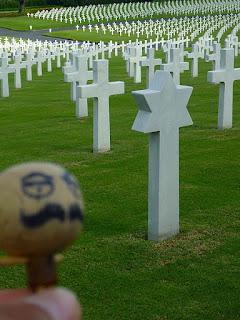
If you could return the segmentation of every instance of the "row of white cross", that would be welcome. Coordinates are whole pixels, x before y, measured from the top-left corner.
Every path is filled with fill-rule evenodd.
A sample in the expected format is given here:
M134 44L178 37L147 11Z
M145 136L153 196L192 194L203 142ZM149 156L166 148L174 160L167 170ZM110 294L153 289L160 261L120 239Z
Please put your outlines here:
M156 60L153 57L153 51L149 51L150 56L144 57L142 54L143 47L146 54L148 47L158 49L157 44L152 42L143 44L141 42L121 46L122 53L126 61L127 71L130 77L134 77L135 83L141 83L141 67L146 65L149 69L147 83L148 87L152 78L155 65L161 65L161 69L171 73L176 84L180 84L180 74L189 68L188 63L183 61L185 56L192 60L192 77L198 76L198 60L205 58L206 61L213 61L214 72L220 69L221 61L220 44L211 38L200 37L198 41L192 47L192 52L185 51L184 43L168 42L161 46L166 55L166 62L164 65L160 59ZM20 89L21 85L21 69L27 69L26 75L28 81L32 81L32 65L37 64L37 76L42 76L42 63L47 62L47 72L52 72L52 60L57 60L57 67L61 67L61 57L65 58L69 61L70 52L77 52L77 54L83 55L88 62L88 66L92 68L94 59L99 60L99 52L101 60L105 58L105 52L108 52L108 58L111 57L113 46L91 46L84 50L77 49L70 51L68 46L64 51L64 46L60 47L55 47L51 45L50 48L44 48L34 51L33 48L23 53L19 46L11 55L3 50L1 61L0 73L1 81L1 93L3 97L9 97L8 73L14 73L15 87ZM230 95L226 92L232 91L232 85L221 86L221 91L219 106L219 115L218 128L232 127L232 100L228 96L232 97L232 92ZM86 65L82 68L83 63L75 62L78 67L74 67L73 58L72 63L68 61L70 72L74 71L76 79L66 76L67 81L73 83L72 88L72 99L77 101L77 116L80 117L87 115L86 99L81 104L76 97L76 84L81 83L81 77L85 74L84 69ZM231 34L226 37L225 44L225 48L233 48L234 55L238 56L240 46L237 35ZM213 82L217 80L209 73L209 81ZM115 55L118 55L119 46L117 44ZM9 64L9 59L12 56L14 62ZM224 107L227 103L230 107ZM81 108L81 105L86 107ZM233 62L231 67L233 69ZM222 102L226 100L226 103Z
M26 69L27 80L32 81L32 66L36 64L37 66L37 75L42 76L42 66L45 61L47 64L47 71L52 72L52 60L57 60L57 67L61 67L61 59L62 57L68 61L70 52L74 52L76 51L86 55L89 60L89 66L92 67L93 59L105 58L106 52L108 58L111 58L112 52L116 57L120 52L124 53L127 46L132 45L130 40L127 44L123 41L121 44L110 42L107 45L102 42L98 43L93 43L87 42L80 44L77 42L53 42L30 41L32 40L25 41L21 39L17 41L14 38L10 40L6 38L4 40L0 39L0 66L1 64L0 72L2 86L1 93L3 97L9 97L9 88L8 77L9 73L14 73L15 83L16 88L21 88L21 79L20 75L22 69ZM151 41L139 42L135 45L140 45L146 53L148 47L153 47L154 45L157 49L160 43ZM170 41L165 41L166 45L169 46L174 43ZM17 68L13 68L13 64L17 64ZM13 63L8 63L13 59Z
M185 38L190 34L192 40L204 31L213 28L211 31L212 33L219 28L224 26L227 31L228 25L235 24L239 23L240 19L240 14L230 14L228 15L221 15L197 17L187 17L176 19L177 18L169 19L162 19L158 20L123 22L118 23L98 24L94 25L94 26L90 24L86 26L84 25L80 28L77 24L76 29L78 30L87 31L105 34L108 32L114 35L123 36L121 35L126 35L129 37L137 37L135 38L143 37L147 39L151 37L170 39L175 38Z
M2 53L0 60L0 69L1 91L1 97L9 97L9 74L14 73L14 82L15 88L19 89L22 87L21 74L21 70L24 69L26 70L26 81L33 81L32 72L32 68L35 64L37 67L37 76L43 76L43 63L46 62L47 64L47 71L52 73L52 61L56 59L56 64L57 68L61 68L61 57L64 56L61 51L60 50L52 51L48 49L44 49L36 51L30 50L23 54L19 51L16 51L14 55L10 53L6 52ZM67 55L64 57L67 58Z
M236 12L240 10L240 6L239 1L235 0L230 1L224 0L207 1L201 2L197 0L184 1L176 1L172 2L168 1L164 2L140 2L112 4L103 6L104 5L96 5L82 6L63 8L54 8L50 10L45 10L39 11L34 14L32 13L28 13L28 17L41 19L52 20L73 24L78 22L81 23L86 21L90 22L95 21L127 20L146 17L151 17L154 15L187 15L191 14L194 15L208 13Z

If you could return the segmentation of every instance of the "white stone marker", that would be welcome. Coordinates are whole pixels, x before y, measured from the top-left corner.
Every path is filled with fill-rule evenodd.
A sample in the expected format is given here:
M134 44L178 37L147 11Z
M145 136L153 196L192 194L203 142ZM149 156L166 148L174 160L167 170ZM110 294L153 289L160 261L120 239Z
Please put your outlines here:
M180 59L180 49L178 48L171 48L170 51L170 62L166 64L162 64L161 67L162 70L167 71L171 73L174 80L177 85L180 84L180 75L181 71L188 70L189 68L189 63L187 62L181 62Z
M134 66L133 62L130 61L130 58L134 56L135 51L133 46L127 46L126 48L126 52L124 54L124 58L126 61L126 69L129 76L129 77L133 77L134 75Z
M24 62L26 65L26 77L27 81L32 81L32 66L37 63L36 62L34 59L34 54L33 52L30 52L26 53L26 61Z
M1 63L0 70L1 90L1 96L4 97L9 97L9 85L8 74L14 72L14 69L12 68L8 65L8 57L9 56L5 55L0 59Z
M15 88L20 89L22 87L21 76L21 69L26 69L26 64L22 63L22 59L21 55L16 55L14 60L14 64L10 65L14 70L15 71L14 76L14 82Z
M138 47L134 48L134 56L130 57L129 58L130 65L133 64L134 68L134 82L137 83L141 83L141 69L140 62L146 59L146 57L143 57L142 54L142 47L140 46L136 46Z
M43 72L42 71L42 64L44 63L45 59L42 51L38 51L37 54L36 62L37 64L37 74L38 76L42 76Z
M143 67L147 67L147 78L146 76L147 82L147 88L149 88L150 84L150 83L154 77L155 70L155 66L161 65L162 64L162 60L160 59L155 59L155 49L153 48L148 48L147 53L147 59L140 62L140 65Z
M76 71L70 73L66 73L64 78L65 82L74 82L78 84L79 85L86 85L88 81L93 79L93 71L89 71L88 68L88 57L84 56L77 56L76 59ZM88 108L87 99L85 98L80 98L78 95L78 85L76 88L76 117L78 118L87 117L88 115Z
M191 71L192 77L198 77L198 59L200 58L204 58L204 54L201 51L198 44L196 43L192 45L192 52L187 54L188 58L192 59L192 66Z
M137 102L139 111L132 128L134 130L149 134L149 179L148 202L148 239L157 241L169 238L179 232L179 128L182 127L192 125L192 120L186 106L191 95L192 91L192 87L176 85L169 72L160 71L156 71L149 89L132 92Z
M124 94L124 82L109 82L109 64L108 60L98 60L93 62L93 84L87 85L83 85L78 87L79 93L79 98L87 98L94 97L94 105L93 116L94 120L93 129L93 152L105 152L110 150L110 128L109 105L109 96L117 94Z
M232 48L225 49L221 49L220 55L220 70L208 71L208 81L212 83L220 83L219 96L218 122L218 129L232 128L232 123L233 101L233 84L235 80L240 80L240 68L234 68L234 49Z
M47 65L47 70L48 72L52 72L52 54L50 50L49 49L46 53Z
M70 54L70 61L66 63L66 64L62 69L62 70L65 76L68 73L75 72L76 70L76 61L77 53L73 52L71 53ZM71 82L71 99L72 101L76 101L76 81L72 81L74 82Z
M216 70L220 69L220 56L221 44L217 42L214 42L213 45L213 53L208 55L206 55L206 60L207 62L212 61L213 61L213 69Z

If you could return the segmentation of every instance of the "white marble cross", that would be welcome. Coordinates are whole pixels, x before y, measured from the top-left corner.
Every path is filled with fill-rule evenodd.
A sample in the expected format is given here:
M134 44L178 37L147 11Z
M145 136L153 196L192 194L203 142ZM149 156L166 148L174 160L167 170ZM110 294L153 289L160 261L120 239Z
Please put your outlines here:
M76 58L78 54L76 52L72 52L71 54L70 52L70 61L66 63L64 67L62 69L64 76L68 73L71 73L76 71ZM76 81L71 81L71 99L72 101L76 101Z
M134 47L131 46L127 46L126 51L124 54L124 58L126 61L126 69L128 73L129 77L133 77L134 75L134 66L133 62L130 61L130 58L134 56Z
M30 51L31 52L26 53L26 60L24 62L26 66L26 77L27 81L32 81L32 67L35 63L36 65L36 60L34 60L34 53Z
M160 71L156 71L153 80L151 81L149 89L132 92L136 100L139 111L132 128L134 130L149 134L149 166L148 199L148 239L157 241L167 239L179 232L179 128L182 127L192 125L192 120L187 109L187 104L192 92L192 87L176 85L169 72Z
M217 42L214 42L213 45L213 53L208 55L206 55L206 60L207 62L212 61L213 61L213 69L216 70L220 69L220 56L221 44Z
M1 90L1 96L4 97L9 97L9 85L8 74L10 73L14 73L14 69L9 66L8 61L8 55L3 55L0 60L1 64L0 69Z
M78 87L79 93L79 98L87 98L94 97L94 106L93 115L94 119L93 130L93 152L105 152L110 150L110 128L109 105L109 98L111 95L122 94L124 93L124 82L109 82L109 64L108 60L98 60L93 62L93 84L87 85L82 85Z
M37 65L37 74L38 76L42 76L42 65L45 60L45 58L42 51L40 49L37 53L36 61Z
M155 59L155 49L153 48L148 48L147 53L147 59L140 62L140 65L143 67L147 67L147 78L146 76L147 82L147 88L149 88L151 82L154 76L155 70L155 66L158 66L162 64L162 60L160 59Z
M61 68L61 50L58 48L57 48L55 53L57 60L57 66L56 64L57 68Z
M137 83L141 83L141 69L140 62L146 59L146 57L143 57L142 54L142 46L138 46L134 48L134 55L130 57L129 58L130 64L133 64L134 68L134 82Z
M170 51L170 62L165 64L162 64L160 68L161 68L161 70L167 71L171 73L174 80L176 84L180 84L180 75L181 71L188 70L189 68L189 63L187 62L181 62L180 59L180 49L178 48L171 48Z
M219 96L218 122L218 128L221 129L228 128L232 128L233 99L233 84L235 80L240 80L240 68L234 68L234 48L221 49L220 65L220 69L208 72L208 81L212 83L220 83Z
M26 64L22 63L22 59L21 55L16 55L14 59L14 64L11 64L10 66L13 70L14 68L14 82L15 88L19 89L20 88L22 87L21 78L21 69L26 69Z
M187 54L188 58L192 59L192 66L191 71L192 77L197 77L198 75L198 59L201 58L203 59L204 58L204 54L201 51L198 44L196 43L192 45L192 52Z
M48 72L52 72L52 59L56 57L52 54L51 50L49 50L46 52L47 66L47 70Z
M65 82L74 82L77 84L76 91L76 117L78 118L87 117L88 115L88 108L87 99L85 98L80 98L78 94L78 85L86 85L88 81L89 80L93 80L93 71L89 71L88 68L88 57L84 56L77 56L76 59L76 70L72 72L68 73L65 74Z

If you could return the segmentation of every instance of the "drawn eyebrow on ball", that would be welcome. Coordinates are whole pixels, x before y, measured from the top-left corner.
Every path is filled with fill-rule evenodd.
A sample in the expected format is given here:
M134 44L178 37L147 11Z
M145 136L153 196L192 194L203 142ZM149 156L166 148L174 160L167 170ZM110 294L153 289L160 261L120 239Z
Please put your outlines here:
M22 209L20 212L20 220L22 224L26 227L31 228L35 228L40 227L45 224L51 220L56 219L62 222L65 220L65 212L61 205L57 204L48 204L42 208L37 212L29 214L26 214Z

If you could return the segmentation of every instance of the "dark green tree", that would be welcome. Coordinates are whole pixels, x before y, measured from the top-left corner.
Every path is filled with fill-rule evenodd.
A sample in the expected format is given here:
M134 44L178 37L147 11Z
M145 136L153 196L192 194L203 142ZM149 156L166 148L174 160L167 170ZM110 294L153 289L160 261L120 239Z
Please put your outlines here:
M23 12L25 8L25 6L26 0L19 0L19 13L23 13Z

